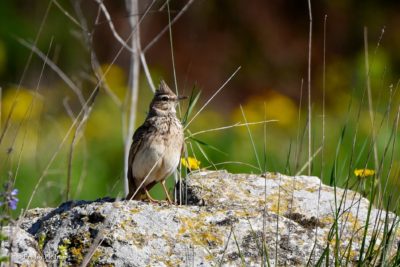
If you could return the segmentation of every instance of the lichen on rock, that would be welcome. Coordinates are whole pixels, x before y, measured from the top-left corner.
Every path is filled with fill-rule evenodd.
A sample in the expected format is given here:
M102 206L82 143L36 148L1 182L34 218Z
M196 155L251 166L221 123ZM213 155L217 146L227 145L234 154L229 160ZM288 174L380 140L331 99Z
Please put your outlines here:
M274 173L267 173L263 175L241 174L231 174L223 171L205 172L200 171L191 173L183 183L181 205L156 204L134 201L117 201L106 199L90 202L83 201L66 203L55 209L36 209L27 212L27 216L19 221L21 227L31 234L39 242L44 261L48 264L60 263L60 245L65 251L65 265L80 265L90 252L91 256L89 264L103 266L236 266L244 264L248 266L258 265L267 259L271 265L303 266L309 263L313 265L319 260L328 244L332 250L336 248L344 260L348 259L350 264L356 264L367 219L369 202L357 193L347 190L335 189L321 184L317 177L301 176L292 177ZM397 224L397 217L391 213L372 208L369 219L369 225L365 241L367 247L372 236L379 241L383 240L384 227L391 223ZM394 254L400 236L395 230L388 249L388 255ZM334 224L340 235L340 243L336 244L336 238L330 238ZM344 197L340 209L335 206L335 200ZM327 257L332 261L333 252Z

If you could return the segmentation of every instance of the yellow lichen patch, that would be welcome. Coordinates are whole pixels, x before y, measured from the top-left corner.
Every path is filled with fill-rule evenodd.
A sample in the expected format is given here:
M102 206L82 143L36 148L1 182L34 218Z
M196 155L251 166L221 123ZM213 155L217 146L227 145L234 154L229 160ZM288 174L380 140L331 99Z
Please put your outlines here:
M215 257L213 254L209 254L205 256L205 259L208 261L212 261L216 258Z
M276 179L280 176L276 173L266 172L268 173L265 173L261 175L263 178L272 179Z
M169 256L167 260L165 256L161 256L155 255L157 256L152 256L152 261L155 262L159 263L163 263L167 266L170 267L179 266L183 263L182 262L179 258L174 258L174 259L170 257ZM151 264L147 266L153 266Z
M280 215L284 214L288 211L289 207L289 199L284 197L283 195L278 193L275 193L267 197L267 203L271 203L270 209L269 210L275 213Z
M229 192L226 194L229 199L231 202L237 200L239 198L237 193L235 192Z
M81 263L83 259L82 248L81 246L77 248L75 247L70 248L70 252L72 256L77 263Z
M119 226L120 226L120 228L124 229L122 230L127 230L128 226L127 228L127 221L125 220L121 222Z
M257 215L258 211L252 211L251 213L247 210L236 210L234 211L235 215L236 216L240 218L244 218L253 217Z
M349 257L350 260L355 258L358 254L358 251L355 250L351 247L346 244L346 245L341 244L340 239L339 241L339 245L340 246L336 247L336 240L334 237L329 243L331 248L336 255L336 253L341 257Z
M282 185L282 187L288 190L290 190L290 193L296 190L300 190L301 189L306 190L311 192L315 192L314 187L309 187L309 185L302 180L298 178L293 178L294 180L287 182L286 183Z
M210 224L205 223L204 218L207 216L203 215L197 216L199 217L193 218L185 217L180 219L182 224L178 232L179 235L188 235L190 238L190 242L193 244L205 246L210 246L221 245L223 242L221 238L221 234L217 227Z
M139 213L140 211L141 213L141 209L137 208L132 208L134 209L130 209L130 213L135 214Z
M335 219L331 216L326 216L319 218L319 220L320 222L326 224L324 225L329 225L333 224L334 220Z
M96 249L96 250L91 258L91 259L88 266L93 267L93 266L97 266L97 263L101 256L102 256L102 252L100 251L98 250L100 249Z
M257 203L259 207L260 206L264 206L267 202L266 200L262 199L258 199Z
M137 233L131 235L132 238L129 238L134 242L132 243L138 247L143 247L146 242L147 239L146 238L144 235Z
M352 230L352 234L356 237L360 238L360 240L362 239L363 235L362 231L357 231L363 227L361 226L358 218L354 216L351 212L344 212L342 216L342 220L345 221L347 220L348 224L349 223Z
M307 187L309 188L304 188L305 190L311 193L317 192L319 189L318 187Z
M355 217L353 213L347 211L342 214L340 218L338 223L340 224L347 223L344 227L348 230L343 231L340 238L338 247L336 247L336 239L334 238L329 242L334 252L338 249L337 253L341 256L346 257L353 259L357 258L359 251L348 243L349 242L356 244L360 244L364 237L364 232L359 230L364 228L362 224L361 226L360 220L356 217ZM379 248L380 245L379 238L382 234L378 234L378 239L374 246L374 250ZM328 220L334 222L334 217L325 217L320 220ZM349 241L343 244L343 240ZM366 235L368 236L371 234L369 233Z

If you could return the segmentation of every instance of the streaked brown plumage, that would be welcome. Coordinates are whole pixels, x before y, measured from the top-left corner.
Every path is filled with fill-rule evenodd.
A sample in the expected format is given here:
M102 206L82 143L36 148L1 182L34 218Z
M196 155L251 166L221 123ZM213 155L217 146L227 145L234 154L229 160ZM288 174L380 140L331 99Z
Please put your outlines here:
M180 121L176 116L176 108L177 102L184 97L177 97L175 93L170 89L164 81L161 81L160 85L153 98L150 104L148 116L143 124L134 133L129 155L128 179L129 185L129 192L126 199L142 199L145 193L151 201L155 201L148 192L157 182L161 182L169 202L172 202L165 186L165 180L178 166L184 142L183 128Z

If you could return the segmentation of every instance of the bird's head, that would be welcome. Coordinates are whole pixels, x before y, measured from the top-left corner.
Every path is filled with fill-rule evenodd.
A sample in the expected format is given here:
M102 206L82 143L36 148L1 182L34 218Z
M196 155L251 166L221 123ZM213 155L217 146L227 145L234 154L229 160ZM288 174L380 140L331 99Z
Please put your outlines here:
M176 113L176 106L179 100L186 99L186 97L182 96L178 96L170 89L163 79L160 83L159 88L157 89L153 98L150 105L150 112L154 112L158 114Z

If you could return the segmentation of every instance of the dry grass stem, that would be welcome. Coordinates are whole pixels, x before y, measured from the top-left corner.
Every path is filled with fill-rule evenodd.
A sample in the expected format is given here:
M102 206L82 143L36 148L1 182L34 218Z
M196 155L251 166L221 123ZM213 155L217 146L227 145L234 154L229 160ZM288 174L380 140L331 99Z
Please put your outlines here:
M185 126L184 129L188 129L187 128L193 121L204 109L215 97L227 84L236 74L241 68L241 66L239 66L231 75L222 85L206 102L192 118Z

